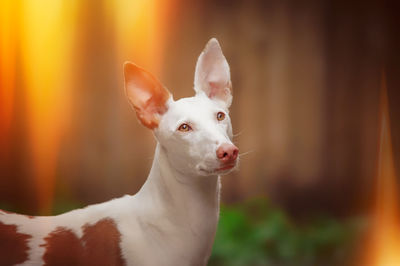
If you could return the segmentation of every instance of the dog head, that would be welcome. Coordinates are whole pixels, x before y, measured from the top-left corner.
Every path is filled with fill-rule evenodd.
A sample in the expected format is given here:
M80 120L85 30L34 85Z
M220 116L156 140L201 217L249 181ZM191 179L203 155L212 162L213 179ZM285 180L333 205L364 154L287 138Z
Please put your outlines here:
M140 122L145 126L153 130L158 141L166 152L170 164L181 173L188 175L204 175L202 176L225 174L234 168L238 161L238 149L232 142L232 128L229 113L229 109L232 99L230 73L229 66L216 39L211 39L199 57L196 66L194 81L195 96L181 99L174 101L169 91L150 73L130 62L124 64L125 82L125 88L128 99L135 111Z

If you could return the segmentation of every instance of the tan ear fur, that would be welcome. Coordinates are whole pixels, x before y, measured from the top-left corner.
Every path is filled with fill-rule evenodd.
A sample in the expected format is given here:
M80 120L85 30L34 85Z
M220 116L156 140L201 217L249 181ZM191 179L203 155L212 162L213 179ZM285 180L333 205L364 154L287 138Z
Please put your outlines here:
M168 110L167 101L170 97L170 93L152 74L130 62L126 62L124 65L125 89L126 94L130 103L134 109L140 122L145 126L151 129L158 127L160 115L164 114Z

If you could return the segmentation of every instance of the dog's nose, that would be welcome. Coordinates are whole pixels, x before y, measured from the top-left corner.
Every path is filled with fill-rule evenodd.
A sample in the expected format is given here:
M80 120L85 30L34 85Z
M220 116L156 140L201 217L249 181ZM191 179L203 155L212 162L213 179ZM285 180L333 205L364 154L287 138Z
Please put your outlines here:
M218 158L221 162L226 163L234 162L236 159L238 155L239 150L236 146L232 144L224 143L219 146L216 152Z

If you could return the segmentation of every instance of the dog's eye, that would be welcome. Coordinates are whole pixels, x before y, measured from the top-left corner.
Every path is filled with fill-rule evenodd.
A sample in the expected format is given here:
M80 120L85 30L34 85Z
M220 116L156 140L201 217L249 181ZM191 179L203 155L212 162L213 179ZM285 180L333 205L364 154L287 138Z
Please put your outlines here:
M187 132L192 130L192 129L188 124L184 123L180 125L178 129L179 131L183 132Z
M225 118L225 114L222 112L218 112L217 115L217 120L220 121L224 120Z

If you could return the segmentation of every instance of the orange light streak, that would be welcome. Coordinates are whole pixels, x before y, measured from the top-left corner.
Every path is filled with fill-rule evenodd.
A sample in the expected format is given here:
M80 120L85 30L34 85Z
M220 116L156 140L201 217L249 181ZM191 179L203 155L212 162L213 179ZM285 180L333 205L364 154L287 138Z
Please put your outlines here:
M373 225L368 245L369 249L367 253L367 262L362 265L379 266L396 266L400 265L400 225L398 189L393 158L390 124L389 105L385 77L383 73L381 89L380 116L380 125L379 148L376 195L376 202L373 214Z
M18 2L11 0L5 0L0 3L0 148L1 146L0 152L2 160L6 157L9 150L10 142L9 144L10 131L13 114L16 77L16 61L18 34L17 30L18 28Z
M115 24L117 54L121 67L123 61L132 60L136 63L148 69L156 75L160 74L162 59L163 61L163 52L166 36L168 32L169 19L168 14L170 9L174 8L174 4L172 0L167 1L153 0L115 0L117 1L107 2L108 15L113 19Z
M18 78L21 82L19 94L24 96L19 102L25 101L22 108L28 124L26 133L28 140L31 172L34 183L34 190L37 195L40 214L50 214L52 206L57 167L62 136L70 118L72 90L71 78L74 74L74 38L79 37L78 12L77 8L81 7L81 1L75 0L26 0L22 1L12 0L0 1L0 138L1 145L10 142L9 131L13 116L13 109L18 107L13 106L15 94L16 69L18 65ZM103 18L113 27L115 33L116 65L120 66L122 71L122 62L126 60L133 60L137 63L147 68L157 75L160 72L169 20L168 13L174 0L163 1L157 0L118 0L104 2L107 17Z
M31 151L35 189L37 193L40 214L49 214L51 210L54 191L55 177L61 134L65 125L69 106L69 90L71 85L69 81L69 68L72 51L71 38L72 23L76 15L75 1L51 0L24 0L22 8L21 46L24 74L24 82L26 86L26 97L28 110L29 134L29 140Z

